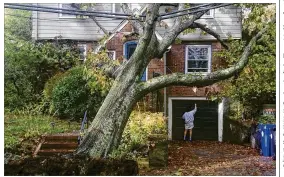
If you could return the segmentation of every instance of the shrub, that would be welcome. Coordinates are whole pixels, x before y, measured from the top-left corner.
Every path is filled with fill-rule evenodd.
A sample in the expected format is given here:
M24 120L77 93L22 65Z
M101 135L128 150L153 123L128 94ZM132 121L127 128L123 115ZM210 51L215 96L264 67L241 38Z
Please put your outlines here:
M5 107L13 110L17 109L21 109L27 105L25 104L36 104L40 102L42 98L42 92L44 89L45 84L51 77L60 72L65 71L72 67L76 65L76 61L79 57L79 51L74 47L70 44L41 43L36 43L29 41L20 40L16 38L11 38L5 35L5 58L4 62L5 68L5 98L4 96Z
M138 155L142 153L142 154L145 152L139 152L143 149L147 148L148 140L148 136L151 134L162 134L166 135L167 131L166 120L162 113L155 113L147 112L133 111L130 117L123 133L121 142L117 150L114 150L110 156L113 157L121 157L134 158Z
M262 115L258 117L257 118L257 122L263 124L275 124L276 123L276 119L274 115Z
M94 117L100 106L105 97L102 91L107 92L106 90L101 90L100 84L96 85L97 89L93 91L89 86L88 80L93 80L96 78L91 77L87 80L84 73L84 66L79 66L81 67L76 67L71 69L65 74L63 78L59 79L52 90L51 98L51 110L53 110L58 117L65 118L79 119L83 117L85 111L88 110L88 117ZM45 91L48 93L48 90Z
M46 100L50 100L52 96L52 92L57 83L67 74L65 73L69 73L68 72L64 73L60 73L62 72L58 73L48 80L45 84L44 90L43 93L44 97Z

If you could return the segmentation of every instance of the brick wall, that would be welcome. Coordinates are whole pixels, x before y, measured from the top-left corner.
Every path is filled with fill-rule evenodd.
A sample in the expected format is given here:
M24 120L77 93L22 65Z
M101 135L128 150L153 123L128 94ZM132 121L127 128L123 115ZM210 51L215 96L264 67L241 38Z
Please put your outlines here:
M185 59L186 45L211 45L212 53L212 64L211 68L213 72L217 67L221 65L220 61L213 55L214 52L218 52L221 48L221 44L217 42L194 42L196 43L190 42L184 42L181 44L173 44L171 50L167 54L167 74L175 73L176 72L185 73ZM192 87L180 86L172 86L167 88L167 96L173 97L192 96L198 96L196 97L206 96L207 91L211 90L212 88L208 87L198 88L196 93L194 92ZM214 85L213 88L216 91L219 89Z
M115 51L116 53L116 59L118 59L121 63L123 60L123 46L125 42L130 41L137 40L137 38L132 36L125 38L127 37L123 37L123 33L129 34L128 33L132 32L132 27L129 23L123 28L122 28L120 32L116 34L115 35L111 40L109 40L106 46L107 50Z
M167 54L167 66L166 73L169 74L177 72L185 73L185 57L186 45L211 45L212 53L217 52L221 49L221 44L217 42L184 42L181 44L173 44L171 50ZM116 51L116 57L121 63L123 60L123 44L128 41L137 40L137 38L132 36L125 38L122 34L129 34L132 30L131 24L128 24L108 42L106 46L108 50ZM171 97L176 96L174 97L191 96L205 96L208 90L213 89L211 87L198 88L196 94L191 87L177 86L172 86L167 88L167 97ZM143 100L144 101L143 105L145 105L145 101L147 102L148 110L159 111L155 109L159 108L161 112L163 109L163 89L160 89L158 97L151 93L144 97ZM163 76L164 72L164 59L152 59L148 66L148 79L151 79L153 77L153 73L157 73ZM212 63L211 70L213 71L217 69L221 64L217 58L212 55ZM218 90L217 86L213 86L215 90ZM158 100L159 103L157 103L157 98Z

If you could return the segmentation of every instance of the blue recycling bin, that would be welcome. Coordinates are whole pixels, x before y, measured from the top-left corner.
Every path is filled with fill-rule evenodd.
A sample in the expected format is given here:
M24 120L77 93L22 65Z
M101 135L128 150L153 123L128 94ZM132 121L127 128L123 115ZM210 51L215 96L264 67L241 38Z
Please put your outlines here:
M275 125L271 127L270 130L271 145L270 149L271 153L271 155L273 158L274 160L276 157L276 127Z
M273 155L275 152L273 144L273 135L272 131L275 126L274 124L259 124L258 127L260 129L261 137L261 155L268 157Z

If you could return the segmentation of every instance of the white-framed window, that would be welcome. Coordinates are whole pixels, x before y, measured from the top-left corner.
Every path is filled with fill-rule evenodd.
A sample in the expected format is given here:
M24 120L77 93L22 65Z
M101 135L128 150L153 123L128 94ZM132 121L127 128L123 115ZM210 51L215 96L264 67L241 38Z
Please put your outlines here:
M112 3L112 13L122 13L123 12L121 6L121 4L119 3Z
M210 73L211 71L211 59L212 55L211 50L211 45L187 45L186 47L185 66L185 73L192 73L196 72L201 73Z
M208 18L206 19L210 18L214 18L214 11L215 13L214 9L212 9L208 11L200 18L203 18L205 19Z
M208 11L200 18L206 19L210 18L214 18L214 15L215 11L216 10L212 9ZM194 7L195 6L201 5L203 4L195 3L191 5ZM204 8L208 8L206 5Z
M60 3L59 6L59 8L69 9L76 10L76 8L72 7L70 3ZM59 18L77 18L76 15L65 14L59 13Z
M116 58L116 52L114 51L107 51L108 57L113 60L117 59Z
M79 59L83 61L87 60L86 59L87 53L87 44L78 44L79 52L80 52L79 55Z

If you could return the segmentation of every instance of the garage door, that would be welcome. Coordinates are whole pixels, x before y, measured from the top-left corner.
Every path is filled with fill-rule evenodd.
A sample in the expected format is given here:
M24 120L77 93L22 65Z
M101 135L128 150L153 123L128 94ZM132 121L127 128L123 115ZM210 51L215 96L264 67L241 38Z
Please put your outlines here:
M197 103L197 111L195 115L194 127L193 132L193 139L196 140L218 140L218 103L216 102L211 101L207 100L172 100L172 139L175 140L182 140L183 138L184 126L184 120L182 119L182 115L186 112L190 111L190 108L194 106L194 103Z

